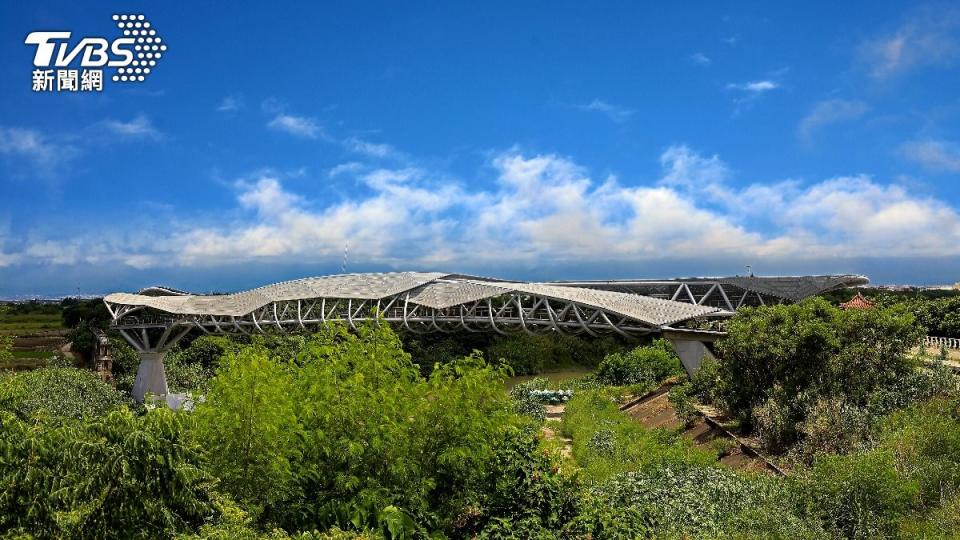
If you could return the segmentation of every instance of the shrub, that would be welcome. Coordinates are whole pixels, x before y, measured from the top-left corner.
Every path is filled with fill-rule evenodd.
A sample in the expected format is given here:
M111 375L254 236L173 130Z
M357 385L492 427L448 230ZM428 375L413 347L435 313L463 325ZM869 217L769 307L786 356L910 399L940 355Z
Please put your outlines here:
M37 424L25 422L8 413L0 414L0 465L0 534L17 532L38 537L94 538L129 538L170 537L177 533L193 530L215 511L211 498L212 479L201 468L200 449L185 436L185 417L168 410L153 411L138 417L123 408L102 417Z
M960 526L960 496L956 496L948 500L940 507L935 509L927 514L910 516L901 523L898 531L899 537L908 539L925 540L937 538L949 538L956 539Z
M960 493L960 403L956 400L937 399L919 404L893 414L881 423L879 446L894 455L897 470L904 476L917 482L920 488L919 501L922 507L932 507Z
M724 399L729 409L746 423L750 422L752 409L768 400L775 388L788 403L804 392L817 396L844 395L853 404L863 407L876 389L895 384L913 371L917 363L907 355L919 341L921 333L912 316L903 309L839 310L820 298L812 298L796 304L741 309L728 323L728 335L717 343L721 353Z
M131 392L139 365L140 359L137 353L131 346L121 339L111 338L110 341L111 352L113 360L112 371L114 378L114 383L117 389L128 394Z
M722 405L722 397L726 393L723 386L725 381L722 375L720 363L714 358L708 357L703 359L700 367L694 374L691 379L692 389L692 393L703 403Z
M864 409L851 404L842 398L821 398L815 402L805 414L805 419L798 425L798 430L802 437L802 442L797 452L803 459L811 460L816 453L829 453L844 454L865 448L870 444L872 421L870 414Z
M539 423L546 419L546 414L544 403L534 395L535 391L546 389L549 383L546 378L535 377L533 379L519 383L510 390L510 395L514 402L517 412L533 419Z
M916 483L902 478L897 474L894 456L889 451L875 450L865 453L845 456L823 455L817 459L812 469L800 476L800 488L804 497L806 510L813 516L821 521L826 529L844 538L861 539L887 537L893 534L900 519L911 509L917 498L918 488Z
M754 429L763 447L768 451L777 452L783 451L796 441L798 437L798 425L802 416L796 411L803 408L803 403L791 403L785 398L776 394L767 399L753 410L750 424Z
M0 380L0 409L11 412L23 419L28 419L42 411L47 415L57 418L71 418L76 419L103 415L121 406L126 400L108 384L104 383L94 372L85 369L67 368L44 368L15 374Z
M651 467L617 476L591 490L588 507L578 526L585 529L584 524L601 522L603 527L594 527L610 533L606 538L631 538L642 537L665 538L706 538L729 537L752 538L815 538L821 534L816 524L806 523L793 512L793 500L781 480L763 477L750 477L716 467L674 466ZM612 526L605 524L608 509L616 509L615 514L628 518L622 528L614 522ZM756 519L765 514L773 519Z
M543 448L538 437L532 429L510 429L504 431L496 443L494 456L488 467L479 499L479 507L473 519L458 519L460 526L455 528L456 536L463 537L478 529L482 531L478 538L527 538L530 533L541 534L558 529L575 515L575 498L578 488L575 478L562 472L558 455Z
M599 391L576 393L566 407L561 426L563 433L573 439L573 455L588 481L601 482L617 474L652 466L663 466L673 464L709 464L714 462L716 456L707 451L695 448L687 439L663 430L649 430L622 413L614 402Z
M205 403L197 408L199 439L207 440L211 461L224 467L224 487L263 523L271 522L290 530L324 529L335 526L347 529L381 529L384 523L411 524L428 530L445 529L463 509L476 502L503 430L522 423L503 387L504 373L473 356L439 366L425 379L388 326L371 322L350 333L343 324L328 325L312 337L281 343L282 354L255 343L225 357Z
M0 363L4 363L10 361L13 357L12 350L13 340L13 336L7 335L0 335Z
M266 505L281 500L290 494L293 478L290 461L297 456L298 425L296 416L292 380L283 366L271 361L264 347L257 343L225 357L221 368L209 391L205 402L198 404L194 412L200 440L210 449L211 464L223 483L223 487L254 516L258 516Z
M682 374L683 369L678 357L673 353L670 344L663 339L655 341L652 345L638 347L626 353L614 353L606 356L598 367L597 379L606 384L618 386L640 384L656 384L669 377Z
M673 406L675 413L685 427L691 427L700 416L692 395L692 386L688 383L684 383L672 387L668 395L668 401Z

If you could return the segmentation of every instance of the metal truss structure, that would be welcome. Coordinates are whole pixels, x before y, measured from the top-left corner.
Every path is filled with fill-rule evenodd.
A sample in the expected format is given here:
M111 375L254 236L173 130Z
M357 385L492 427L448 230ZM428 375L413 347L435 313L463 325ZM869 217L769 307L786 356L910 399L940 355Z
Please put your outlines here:
M751 292L759 303L768 303L764 296L784 301L810 290L859 282L860 276L816 276L808 278L726 278L690 280L529 283L505 281L457 274L403 272L395 273L334 275L294 280L227 295L194 295L166 287L149 287L136 294L114 293L103 299L113 318L112 324L138 352L142 359L134 389L134 397L141 400L146 393L167 394L162 354L194 328L210 334L250 334L304 332L336 320L355 328L365 321L386 321L413 332L560 333L570 335L606 335L637 336L661 332L673 341L700 344L690 348L698 366L703 356L703 343L714 340L717 334L703 331L711 322L730 316L735 308L748 303ZM764 280L781 279L787 282L740 283L735 279ZM784 284L794 283L789 292Z
M860 275L821 275L817 276L741 276L706 278L683 278L664 280L561 281L552 283L557 285L623 292L700 305L717 307L732 311L743 306L757 306L799 301L807 297L838 289L865 285L870 282L867 277Z

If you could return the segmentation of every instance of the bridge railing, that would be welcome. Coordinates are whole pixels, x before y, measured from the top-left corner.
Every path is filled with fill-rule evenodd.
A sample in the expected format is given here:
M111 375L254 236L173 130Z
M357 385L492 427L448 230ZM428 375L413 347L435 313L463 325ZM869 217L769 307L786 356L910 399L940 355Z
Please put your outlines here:
M925 336L924 341L925 348L936 348L938 349L943 348L960 350L960 338L943 337L933 336Z

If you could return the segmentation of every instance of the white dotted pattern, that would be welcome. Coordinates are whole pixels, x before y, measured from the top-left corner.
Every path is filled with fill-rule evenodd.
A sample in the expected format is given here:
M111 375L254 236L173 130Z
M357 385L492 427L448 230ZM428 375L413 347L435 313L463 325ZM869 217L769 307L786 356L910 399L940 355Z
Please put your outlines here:
M167 46L152 25L143 14L115 14L111 17L125 37L129 37L135 40L134 53L134 59L128 67L119 67L111 79L116 82L143 82L166 51Z

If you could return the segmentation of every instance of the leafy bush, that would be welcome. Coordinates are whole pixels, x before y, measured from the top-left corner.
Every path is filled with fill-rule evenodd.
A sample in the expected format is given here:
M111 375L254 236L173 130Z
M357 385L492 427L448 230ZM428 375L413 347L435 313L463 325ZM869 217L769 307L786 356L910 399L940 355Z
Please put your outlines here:
M960 496L956 496L948 500L940 507L926 514L909 516L900 525L898 532L901 538L924 540L939 538L949 538L956 539L960 526Z
M114 338L110 338L110 347L113 360L112 369L115 387L120 391L130 394L132 390L139 365L140 359L137 353L131 346L121 339Z
M514 401L517 412L533 419L541 424L546 418L546 413L543 401L534 396L534 392L546 389L549 383L547 379L539 377L534 378L517 384L510 390L510 396Z
M658 338L652 345L638 347L626 353L614 353L606 356L600 364L597 373L597 379L606 384L617 386L640 384L655 384L669 377L682 374L683 368L678 358L667 341Z
M528 429L507 429L497 442L493 460L489 464L479 499L479 508L460 517L453 531L459 538L480 530L479 538L527 538L529 534L553 536L546 533L558 529L575 515L577 486L575 478L561 472L559 456L543 449L535 433Z
M692 385L688 383L684 383L676 385L670 389L668 396L668 401L673 407L677 416L685 427L691 427L700 416L692 395Z
M722 360L716 369L708 364L708 371L696 381L700 393L714 394L713 399L721 402L748 428L755 428L766 448L772 451L784 451L801 439L810 436L800 453L810 455L820 451L849 451L861 444L873 417L938 391L941 379L918 373L918 361L908 354L918 344L921 332L912 315L903 309L894 307L868 310L839 310L819 297L796 304L741 309L728 325L728 334L718 345ZM844 422L850 433L829 425L833 419Z
M281 365L271 361L265 348L260 344L255 344L223 358L221 370L211 386L205 402L198 405L194 412L203 446L216 450L210 452L211 464L223 483L223 488L255 516L259 516L265 506L291 495L294 473L291 469L291 461L297 457L298 427L294 401L293 382L289 372Z
M12 350L13 340L13 336L7 335L0 335L0 363L7 362L13 358Z
M489 366L476 356L439 366L425 379L388 326L371 323L351 334L344 325L329 325L313 336L279 348L298 351L293 358L275 354L255 343L227 356L212 383L205 403L197 406L198 438L207 442L212 462L224 467L225 489L248 509L258 513L261 522L273 522L289 530L320 529L337 526L347 529L378 529L388 507L392 518L432 530L448 527L452 519L477 499L479 487L496 453L494 445L504 430L522 423L503 388L504 372ZM246 492L251 488L261 492L255 495Z
M912 316L901 309L839 310L820 298L812 298L796 304L741 309L728 323L728 335L717 344L722 358L725 398L732 412L749 422L752 409L767 400L775 388L781 389L783 398L791 400L804 391L819 395L845 395L854 405L863 406L875 389L894 384L914 370L916 363L907 353L918 344L921 333Z
M8 411L26 420L43 411L47 415L57 418L71 418L76 419L103 415L120 406L125 402L124 398L108 384L104 383L94 372L85 369L67 368L43 368L19 373L0 379L0 409Z
M601 531L601 538L629 538L644 537L667 538L706 538L727 537L750 538L815 538L822 535L817 525L808 523L795 514L792 497L781 480L771 478L746 476L716 467L670 465L662 467L648 467L636 472L622 474L592 489L585 511L574 526L580 530ZM621 522L610 523L609 515L626 518Z
M573 456L582 468L586 479L593 482L601 482L617 474L636 470L650 466L663 466L673 464L711 464L716 457L709 452L695 448L687 439L663 430L649 430L620 412L616 404L601 392L577 392L566 407L561 426L563 433L573 439Z
M871 439L872 419L867 410L852 404L841 398L820 398L808 410L802 423L797 428L802 437L802 442L797 452L802 459L810 460L816 454L821 452L843 454L867 448Z
M932 507L957 496L960 491L960 400L938 399L919 404L893 414L881 423L879 446L892 454L898 471L907 478L917 482L920 488L919 502L922 507Z
M800 476L800 489L804 497L806 511L813 517L821 521L827 530L843 538L864 539L891 536L895 531L899 520L907 514L917 500L918 488L916 482L906 480L897 474L894 456L889 451L875 450L865 453L845 456L825 455L818 458L812 469Z
M721 364L714 358L704 358L700 367L691 378L692 392L702 403L715 404L723 407L723 397L725 393L724 386L725 380L721 371Z
M8 413L0 413L0 492L0 533L18 533L41 537L90 538L141 538L170 537L177 533L193 530L215 511L211 501L212 478L201 469L200 449L185 437L184 417L168 410L158 410L139 417L121 408L103 417L45 423L28 423Z

